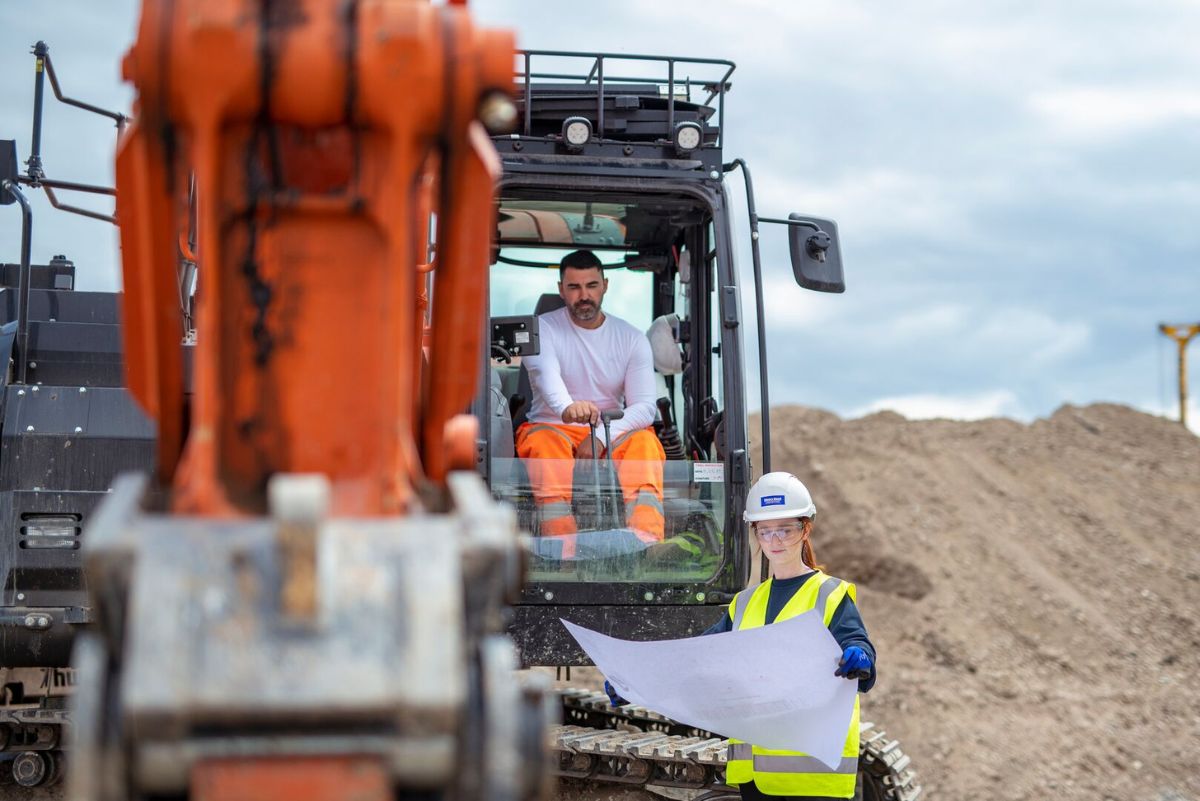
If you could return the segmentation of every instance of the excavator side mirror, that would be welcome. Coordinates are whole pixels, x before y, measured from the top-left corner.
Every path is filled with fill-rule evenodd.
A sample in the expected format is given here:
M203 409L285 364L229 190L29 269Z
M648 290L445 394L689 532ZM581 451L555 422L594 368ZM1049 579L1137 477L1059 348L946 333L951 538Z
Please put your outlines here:
M821 292L840 293L845 292L845 286L837 227L834 221L792 213L788 217L791 261L795 279L801 287Z
M15 140L0 140L0 182L9 181L15 184L19 175ZM12 204L16 199L13 194L5 190L0 190L0 205Z

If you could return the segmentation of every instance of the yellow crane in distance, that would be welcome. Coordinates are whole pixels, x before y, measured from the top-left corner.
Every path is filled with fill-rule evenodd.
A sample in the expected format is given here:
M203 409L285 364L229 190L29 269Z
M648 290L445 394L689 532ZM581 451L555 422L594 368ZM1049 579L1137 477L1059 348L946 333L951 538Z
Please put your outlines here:
M1161 332L1175 341L1178 349L1179 418L1182 425L1187 426L1187 388L1186 349L1189 342L1200 333L1200 323L1186 324L1171 324L1163 323L1158 326Z

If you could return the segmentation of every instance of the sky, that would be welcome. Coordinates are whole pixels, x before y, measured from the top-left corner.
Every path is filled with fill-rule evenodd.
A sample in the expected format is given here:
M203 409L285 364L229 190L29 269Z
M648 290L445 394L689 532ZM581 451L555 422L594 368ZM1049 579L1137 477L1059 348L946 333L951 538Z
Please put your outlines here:
M1200 48L1200 7L1193 2L1110 0L1041 2L914 0L902 4L853 0L656 3L492 0L470 4L479 23L514 28L523 47L724 58L738 63L726 109L726 159L743 156L753 169L759 214L782 217L796 210L838 222L848 287L844 296L802 291L791 279L785 230L765 225L762 232L771 404L802 403L852 417L887 408L912 416L1042 418L1064 403L1119 402L1154 413L1176 414L1175 346L1157 331L1158 322L1200 322ZM47 40L65 93L101 105L125 110L132 94L119 80L119 59L133 37L137 4L123 0L0 1L0 136L17 139L20 158L28 156L33 77L30 44ZM42 154L48 176L110 184L114 130L109 121L48 101ZM54 211L38 195L35 204L34 260L65 252L79 265L79 288L111 289L119 285L116 234L110 226ZM17 261L20 220L14 206L0 209L0 260ZM1200 337L1191 349L1191 422L1200 429ZM749 287L748 228L741 224L741 268ZM756 346L751 339L746 353L754 376Z

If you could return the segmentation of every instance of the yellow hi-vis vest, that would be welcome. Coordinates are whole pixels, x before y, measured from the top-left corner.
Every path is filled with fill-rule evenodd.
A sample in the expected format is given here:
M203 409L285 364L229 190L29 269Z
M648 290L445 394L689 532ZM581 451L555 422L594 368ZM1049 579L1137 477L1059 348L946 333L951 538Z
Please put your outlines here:
M854 795L859 751L859 704L857 696L840 763L831 768L813 757L800 752L767 749L730 739L726 772L726 784L737 785L753 781L764 794L788 796L820 796L836 798L850 798ZM824 622L827 627L844 596L856 597L855 585L817 571L800 588L777 615L776 623L814 609L822 609ZM730 604L729 611L733 631L764 626L772 580L738 593Z

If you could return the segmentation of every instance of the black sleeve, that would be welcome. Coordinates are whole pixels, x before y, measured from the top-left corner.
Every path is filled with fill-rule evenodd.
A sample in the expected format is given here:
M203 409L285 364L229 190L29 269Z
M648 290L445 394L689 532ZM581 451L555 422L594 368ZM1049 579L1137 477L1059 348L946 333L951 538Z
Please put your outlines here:
M704 636L712 634L728 632L732 630L732 621L727 610L719 621L702 632L700 636Z
M850 646L856 645L864 649L872 662L871 677L859 681L859 692L866 693L874 686L876 679L876 652L869 638L860 614L853 600L847 594L839 604L829 624L829 629L843 651Z

